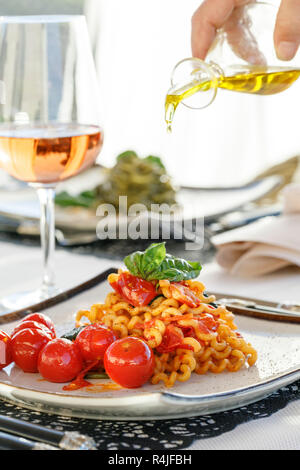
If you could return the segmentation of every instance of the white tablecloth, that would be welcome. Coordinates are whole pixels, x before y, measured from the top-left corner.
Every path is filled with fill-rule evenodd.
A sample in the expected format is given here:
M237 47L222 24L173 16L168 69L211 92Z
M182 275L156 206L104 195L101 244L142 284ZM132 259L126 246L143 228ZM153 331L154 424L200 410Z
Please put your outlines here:
M277 449L300 449L300 400L291 403L283 409L268 417L241 424L231 431L214 438L204 439L195 441L189 449L196 449L200 450L209 449ZM221 270L218 266L212 264L204 267L201 278L210 291L253 297L273 301L292 300L300 303L300 270L295 268L261 278L253 279L238 279ZM39 249L7 243L0 243L0 296L20 290L32 289L39 286L41 271L41 254ZM90 256L79 255L59 250L56 254L56 268L58 284L63 288L73 286L91 277L112 266L118 266L118 263Z
M234 430L223 434L217 437L195 441L188 449L201 450L300 450L300 400L291 403L281 410L266 418L261 418L256 421L252 421L238 425Z

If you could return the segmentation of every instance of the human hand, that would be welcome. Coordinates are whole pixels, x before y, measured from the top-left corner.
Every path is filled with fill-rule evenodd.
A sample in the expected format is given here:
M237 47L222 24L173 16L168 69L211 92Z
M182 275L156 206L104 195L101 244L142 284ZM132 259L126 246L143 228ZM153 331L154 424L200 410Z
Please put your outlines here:
M239 15L238 10L234 11L236 8L253 2L253 0L205 0L193 15L192 22L192 52L194 57L198 57L204 59L216 35L216 31L220 28L226 26L228 39L232 47L237 54L251 63L263 63L264 60L257 48L255 40L252 36L249 36L250 31L247 27L247 21L246 17L241 24L236 21L235 15ZM293 58L297 51L300 41L300 4L299 0L282 0L278 13L274 33L274 44L278 58L282 60L289 60Z

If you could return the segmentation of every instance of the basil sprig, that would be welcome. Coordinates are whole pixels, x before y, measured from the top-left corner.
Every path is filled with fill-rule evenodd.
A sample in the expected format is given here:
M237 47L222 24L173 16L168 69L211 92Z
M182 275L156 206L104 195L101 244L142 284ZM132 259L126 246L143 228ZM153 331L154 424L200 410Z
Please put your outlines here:
M166 253L165 242L150 245L144 252L138 251L127 256L124 260L125 265L131 274L146 280L169 280L175 282L192 279L198 277L202 268L201 264L198 262L187 261L183 259L174 257Z

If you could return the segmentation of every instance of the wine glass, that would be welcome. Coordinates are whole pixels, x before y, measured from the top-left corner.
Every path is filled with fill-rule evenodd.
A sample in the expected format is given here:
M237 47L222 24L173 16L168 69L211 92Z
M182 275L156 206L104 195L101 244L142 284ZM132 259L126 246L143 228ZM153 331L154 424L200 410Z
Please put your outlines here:
M40 203L40 229L44 268L43 280L40 288L33 292L17 293L0 300L1 306L13 310L33 305L44 299L55 296L58 292L55 282L53 263L53 257L55 246L55 226L54 209L55 187L57 183L72 177L93 165L103 143L103 132L100 126L98 87L96 72L90 45L85 17L80 15L52 15L48 16L38 16L0 17L0 89L1 93L0 114L0 164L9 174L36 189Z
M278 9L274 4L258 1L235 8L223 27L218 30L214 41L204 61L197 58L187 58L180 61L174 68L171 75L171 87L167 93L165 111L165 119L170 131L177 105L181 104L192 109L203 109L212 104L219 88L238 92L262 95L268 95L278 93L290 87L300 76L299 53L291 62L281 61L276 55L273 36Z

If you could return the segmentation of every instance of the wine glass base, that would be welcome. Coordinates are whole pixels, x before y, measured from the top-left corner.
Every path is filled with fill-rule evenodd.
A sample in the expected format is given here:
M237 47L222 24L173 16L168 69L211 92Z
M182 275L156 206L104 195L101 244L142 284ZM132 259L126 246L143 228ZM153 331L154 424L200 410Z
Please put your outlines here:
M33 291L30 291L15 293L3 298L0 298L0 316L12 312L18 311L24 309L29 308L40 303L45 300L51 298L60 293L60 289L53 287L46 289L41 289Z

